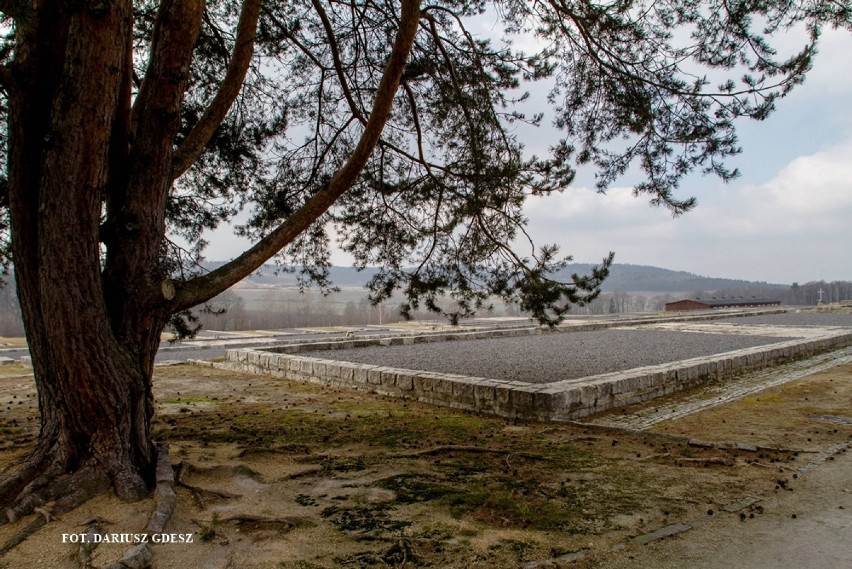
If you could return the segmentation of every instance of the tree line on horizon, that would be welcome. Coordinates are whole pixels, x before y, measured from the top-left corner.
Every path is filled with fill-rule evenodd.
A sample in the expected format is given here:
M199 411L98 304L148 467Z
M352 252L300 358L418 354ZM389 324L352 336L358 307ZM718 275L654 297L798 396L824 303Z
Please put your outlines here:
M249 302L235 290L226 291L210 301L207 307L198 310L195 315L202 329L229 330L294 328L322 326L357 326L387 324L404 321L397 304L391 301L376 305L369 302L366 293L359 300L338 300L334 293L325 297L312 289L294 300L293 295L283 299L279 289L270 288L264 299L253 303ZM573 306L569 316L579 316L664 311L666 303L689 298L718 298L761 297L781 301L784 306L816 306L822 289L825 304L852 300L852 281L829 281L819 280L782 288L778 286L698 290L687 293L653 293L629 291L604 292L597 298L583 306ZM0 291L0 336L13 337L24 335L17 298L13 287L2 287ZM522 317L527 315L515 305L495 301L493 310L480 316ZM418 310L410 315L414 321L444 322L438 316Z

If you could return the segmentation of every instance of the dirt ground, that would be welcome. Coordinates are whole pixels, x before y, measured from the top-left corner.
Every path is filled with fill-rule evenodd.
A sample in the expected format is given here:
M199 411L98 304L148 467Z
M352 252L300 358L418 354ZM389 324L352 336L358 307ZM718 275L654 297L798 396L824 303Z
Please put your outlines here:
M0 347L5 348L24 348L27 346L25 338L21 337L8 337L0 336Z
M166 531L191 536L192 543L154 545L155 568L239 568L290 569L400 567L475 568L632 566L633 559L661 546L638 546L631 538L677 523L748 524L771 514L812 474L798 474L809 462L852 441L852 426L845 421L852 412L852 366L842 366L638 433L573 424L525 423L356 392L188 365L158 367L154 384L158 405L154 432L157 439L168 443L178 476L178 509ZM83 533L95 517L106 534L142 532L154 507L154 499L127 505L105 495L51 523L0 559L0 568L79 567L80 546L63 542L63 534ZM9 465L33 443L36 426L36 403L32 380L23 369L0 369L0 425L0 464ZM92 553L91 566L100 568L120 558L128 544L102 544ZM757 446L756 450L689 445L688 439ZM0 544L8 542L29 520L0 526Z

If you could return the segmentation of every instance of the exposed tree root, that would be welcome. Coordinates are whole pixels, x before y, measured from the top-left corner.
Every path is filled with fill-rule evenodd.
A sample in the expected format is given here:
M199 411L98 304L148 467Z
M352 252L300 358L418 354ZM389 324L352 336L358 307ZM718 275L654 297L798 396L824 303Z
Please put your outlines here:
M287 455L300 454L308 454L310 451L309 447L304 445L292 444L287 444L274 447L250 447L242 450L237 454L237 458L244 458L248 456L253 456L269 454L283 454Z
M461 445L442 445L410 453L405 453L392 455L391 458L417 458L427 456L432 456L440 454L456 452L476 454L505 454L533 460L541 460L545 461L553 459L551 457L544 455L532 453L518 452L508 452L504 449L495 449L484 447Z
M105 493L109 490L109 484L106 476L99 476L90 469L84 469L61 478L48 485L42 484L40 490L31 493L19 499L16 506L6 511L9 521L14 522L22 516L32 513L41 514L16 535L0 547L0 557L12 550L43 526L57 517L78 507L95 496ZM53 509L42 508L41 505L53 501Z
M174 491L175 481L175 473L169 458L168 446L164 444L158 446L156 473L156 488L155 493L156 505L145 531L149 534L161 533L171 519L177 504L176 495ZM142 543L131 547L127 550L122 558L104 567L104 569L125 569L133 567L149 567L153 558L153 551L149 543Z
M789 467L784 465L778 464L767 464L758 462L747 462L748 465L758 467L766 468L781 471L796 471L797 469Z
M74 473L57 477L49 471L39 476L26 486L19 496L5 512L8 521L13 522L38 510L46 517L60 515L77 507L93 497L106 492L111 488L107 476L97 469L90 467L85 467ZM53 510L47 510L41 506L54 501Z
M218 490L207 489L191 485L179 480L175 483L180 487L189 490L198 509L202 510L206 509L208 501L227 500L241 497L241 495Z
M682 458L678 457L674 461L679 464L702 464L706 466L711 465L731 466L733 464L730 460L720 457L694 458Z
M34 508L34 513L38 513L44 517L46 524L52 521L56 521L58 519L52 513L47 510L43 508L38 508Z
M638 461L643 461L652 460L660 458L665 458L671 456L671 453L667 452L663 453L661 453L649 455L635 459Z
M5 543L0 549L0 558L19 545L40 528L46 524L46 520L42 517L37 518L12 538Z
M248 532L267 531L274 531L278 533L286 533L300 527L313 527L313 523L302 518L296 517L268 518L253 515L246 514L229 517L221 520L221 523L231 524L241 529L240 531Z
M22 494L26 488L40 487L38 482L44 479L46 466L49 470L56 470L56 460L49 466L45 451L36 450L13 466L19 467L13 473L0 480L0 504L13 504L16 497ZM0 514L0 525L14 520Z
M244 465L238 465L234 466L228 465L218 465L207 467L198 466L184 461L178 468L179 472L179 478L183 478L186 475L193 476L191 475L235 476L244 476L258 481L262 481L262 475L258 472Z
M5 522L15 522L25 516L35 513L40 515L0 548L1 557L19 545L40 528L65 513L75 509L94 497L114 490L121 499L136 498L140 493L141 478L129 469L116 468L112 478L101 468L86 464L71 474L65 474L68 466L65 453L58 453L58 457L48 464L38 450L22 463L20 469L0 483L0 494L8 505L0 518ZM158 506L149 525L149 531L159 532L171 517L176 501L173 488L174 482L167 449L163 449L166 468L161 473L159 464L157 478L171 481L161 489L158 485Z
M313 467L305 470L286 475L279 478L278 481L282 481L291 480L295 479L325 472L328 469L324 467Z

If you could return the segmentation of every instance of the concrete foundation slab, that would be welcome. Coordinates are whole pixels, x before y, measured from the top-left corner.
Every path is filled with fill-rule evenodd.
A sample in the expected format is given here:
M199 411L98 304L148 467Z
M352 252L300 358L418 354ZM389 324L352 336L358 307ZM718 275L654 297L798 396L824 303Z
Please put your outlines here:
M355 342L378 354L370 363L346 361L334 358L342 350L351 351L352 341L288 345L278 348L229 350L226 361L215 365L248 372L278 375L295 380L346 386L388 395L515 418L539 420L576 420L616 407L644 401L679 391L709 380L715 380L852 345L852 317L848 318L848 325L802 325L800 317L794 326L785 326L779 314L782 324L720 322L670 321L643 319L626 328L624 320L595 323L595 329L562 328L559 332L535 327L494 330L490 340L488 330L469 333L440 333L406 337L412 344L403 345L389 338L371 338ZM673 351L699 337L706 343L709 338L724 347L722 351L670 361L563 379L552 373L526 381L519 377L488 377L478 371L488 366L467 365L465 369L477 371L476 376L425 369L408 369L390 364L381 354L391 350L426 349L437 362L445 361L441 350L462 348L475 351L478 343L500 338L503 353L514 340L527 346L572 337L572 341L585 334L600 334L594 330L609 330L610 338L625 338L625 332L634 343L644 335L658 339L662 333ZM727 345L742 345L743 340L746 347L724 350ZM611 359L619 359L618 351L611 351ZM551 357L559 357L550 350Z

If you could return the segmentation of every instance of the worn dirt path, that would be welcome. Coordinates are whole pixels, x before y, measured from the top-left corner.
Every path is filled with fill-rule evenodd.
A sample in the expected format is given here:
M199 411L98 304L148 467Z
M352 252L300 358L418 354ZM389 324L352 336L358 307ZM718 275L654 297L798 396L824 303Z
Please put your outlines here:
M614 553L611 558L601 561L596 567L611 569L732 569L838 569L852 566L852 453L844 452L803 476L792 492L781 490L763 502L764 514L751 518L732 514L697 520L692 530L645 546L633 546Z

